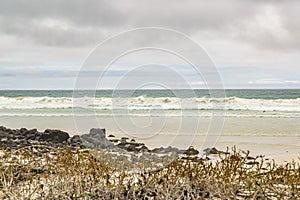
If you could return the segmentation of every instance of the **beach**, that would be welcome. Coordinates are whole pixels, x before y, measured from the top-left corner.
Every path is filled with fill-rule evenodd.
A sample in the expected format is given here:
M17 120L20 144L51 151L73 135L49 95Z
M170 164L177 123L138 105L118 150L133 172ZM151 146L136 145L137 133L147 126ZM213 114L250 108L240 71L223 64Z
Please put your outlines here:
M16 199L20 197L39 198L69 198L140 199L146 196L150 199L173 199L179 197L202 199L222 199L223 196L235 198L262 197L286 198L298 196L300 141L300 90L229 90L225 98L210 98L207 90L196 90L194 98L185 90L177 91L181 97L176 97L172 92L164 90L139 90L129 96L127 91L119 91L119 95L112 97L113 91L81 91L81 95L73 96L73 91L0 91L0 132L1 136L0 167L5 173L0 177L3 188L0 192L0 198L12 197Z
M93 128L101 128L106 129L107 133L120 137L129 137L144 143L151 148L165 147L172 146L184 149L193 146L201 151L206 148L216 147L222 149L235 147L242 150L248 150L257 155L262 155L282 162L297 159L300 154L300 90L226 90L226 98L210 98L209 90L137 90L133 91L122 90L118 91L108 90L87 91L55 90L32 90L0 91L0 121L2 126L15 129L25 128L32 129L36 128L40 131L47 129L58 129L68 132L70 136L86 134Z
M300 118L276 118L272 117L268 118L252 117L226 117L222 131L219 136L211 136L211 145L223 150L226 150L227 147L231 148L235 146L239 149L244 150L248 150L254 155L264 155L268 158L273 159L281 163L285 161L297 160L300 154ZM200 149L205 139L206 132L211 118L205 117L200 118L200 125L196 131L189 126L185 127L185 133L178 134L178 124L182 117L167 117L164 127L161 132L155 133L150 131L142 133L138 132L139 129L131 126L127 129L122 131L115 122L113 117L105 116L97 117L98 123L97 127L106 129L108 134L112 134L119 137L132 137L139 141L144 143L151 148L172 146L184 149L191 145ZM47 129L59 129L67 132L71 135L79 135L88 133L91 128L95 126L89 117L79 117L79 120L86 126L77 128L75 117L67 116L49 117L41 116L9 116L5 117L1 116L0 120L3 126L18 129L24 127L30 129L36 128L40 131ZM141 124L148 121L148 117L137 117L133 119ZM159 119L164 121L165 118Z

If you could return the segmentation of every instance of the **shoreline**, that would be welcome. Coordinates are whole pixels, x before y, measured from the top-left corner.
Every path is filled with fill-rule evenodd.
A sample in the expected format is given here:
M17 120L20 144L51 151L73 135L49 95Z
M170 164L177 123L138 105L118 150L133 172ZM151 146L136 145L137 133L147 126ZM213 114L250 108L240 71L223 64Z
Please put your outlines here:
M100 116L92 117L94 116L85 117L75 116L77 117L69 116L9 116L0 116L1 125L17 129L17 128L24 127L29 129L36 128L41 131L42 131L48 128L64 130L70 133L70 135L83 134L89 131L90 127L100 127L105 128L108 132L116 134L122 134L124 133L116 123L114 116ZM282 136L300 136L300 118L281 118L265 117L261 118L251 117L244 117L240 118L236 117L224 117L224 125L221 134L223 136L227 135L232 136L275 136L273 137ZM182 128L186 130L180 132L188 135L189 134L196 134L205 135L208 129L211 117L186 117L190 122L187 122ZM116 119L122 121L129 118L136 126L128 126L126 130L130 133L142 133L152 132L151 128L157 130L156 124L147 124L149 121L149 117L133 117L123 116ZM164 121L163 128L159 131L165 134L176 133L176 135L181 124L181 120L185 118L185 117L166 117L155 117L154 119L158 121ZM148 129L140 129L144 124L151 125ZM198 123L198 127L196 130L194 123Z
M213 140L208 147L215 147L222 150L226 150L226 148L235 146L242 150L248 150L254 155L265 155L270 159L274 159L281 163L288 161L297 160L300 155L300 118L236 118L226 117L223 131L218 139L213 136L209 136ZM120 130L112 117L97 117L97 122L88 117L78 118L80 129L76 130L76 123L73 117L0 117L1 125L15 129L23 127L29 129L37 128L40 132L48 128L51 129L57 129L68 132L72 136L87 133L91 127L97 127L106 128L108 135L112 134L120 138L124 136L132 138L144 143L151 148L174 146L180 148L185 149L192 145L196 148L201 149L204 139L204 130L207 130L211 118L200 118L200 125L197 131L199 131L196 135L195 140L193 140L194 134L192 128L187 124L182 128L187 128L187 132L179 136L177 132L180 122L180 118L166 118L166 123L161 132L140 134L140 129L130 127L125 131ZM138 125L147 122L147 118L133 118ZM216 138L218 142L215 143Z
M235 146L240 149L245 150L249 150L252 154L257 155L262 154L281 163L288 161L297 160L300 155L300 118L236 118L226 117L222 134L220 136L217 143L213 142L217 139L213 136L209 136L213 140L208 147L215 147L219 149L226 150L226 148ZM180 123L180 118L173 117L171 118L166 118L165 127L158 133L152 132L141 134L140 129L130 127L125 131L120 130L116 124L113 117L96 117L97 122L89 117L76 118L80 123L78 125L80 129L76 130L76 123L73 117L0 117L1 125L15 129L23 127L30 129L36 128L40 131L47 129L59 129L67 132L72 136L87 133L91 127L97 127L106 128L108 134L112 134L118 137L124 136L134 138L144 143L150 148L174 146L180 148L185 149L192 145L196 148L200 149L204 140L204 130L207 130L211 118L200 118L200 125L197 130L195 141L193 141L194 134L192 130L194 126L187 124L182 128L186 128L188 133L177 135L177 131ZM132 118L138 125L147 122L147 118Z
M202 149L215 147L225 152L227 148L231 148L235 147L239 150L244 151L250 151L251 155L264 155L268 159L272 160L273 159L280 164L293 161L293 160L299 162L300 152L300 137L296 136L274 136L266 135L262 136L240 135L222 135L218 137L210 136L207 141L205 141L205 136L201 135L197 135L195 138L193 135L171 135L161 133L149 138L145 137L144 138L139 135L134 135L137 137L132 137L133 135L114 133L107 131L107 135L112 134L119 138L123 137L127 137L132 138L139 142L144 143L147 147L151 149L163 147L166 148L170 146L180 149L188 149L190 145L198 149L201 153ZM71 134L67 131L71 138L75 134ZM26 128L24 127L18 127L21 128ZM204 146L204 141L206 142ZM58 129L64 131L64 130Z

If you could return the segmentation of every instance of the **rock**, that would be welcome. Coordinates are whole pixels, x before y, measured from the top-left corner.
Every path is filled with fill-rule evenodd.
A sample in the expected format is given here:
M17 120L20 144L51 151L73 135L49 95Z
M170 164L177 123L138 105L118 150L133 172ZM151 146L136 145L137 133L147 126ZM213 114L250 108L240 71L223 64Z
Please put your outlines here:
M116 146L120 148L126 148L126 146L130 145L126 142L123 141L118 144Z
M223 154L221 153L227 154L227 152L217 150L214 146L213 148L207 148L203 150L206 154Z
M28 130L25 128L21 128L20 131L21 134L26 134Z
M36 135L34 134L29 134L24 138L29 139L35 139Z
M0 132L6 133L9 134L13 134L14 132L14 131L5 127L1 126L0 127Z
M151 152L161 154L166 154L172 152L179 153L177 154L182 154L186 151L182 150L177 149L179 148L168 146L170 147L164 148L162 147L153 149Z
M125 146L126 148L124 149L130 152L136 152L136 153L140 151L136 148L137 147L129 144L127 145L129 146Z
M0 132L0 137L1 139L6 138L6 139L11 138L11 135L5 132L1 131Z
M68 140L69 138L69 134L65 132L58 130L52 130L48 129L46 130L45 130L43 134L40 136L40 140L43 141L45 141L55 143L61 143Z
M107 137L115 137L115 136L111 134Z
M92 128L90 131L89 135L93 137L107 138L106 137L106 130L104 129Z
M136 147L143 146L139 143L130 142L127 144L129 144Z
M142 152L148 152L149 150L143 143L141 146L141 143L129 142L127 142L123 140L124 141L122 141L118 144L115 146L121 149L123 149L129 152L133 152L137 153Z
M115 147L113 146L115 145L106 138L106 133L105 129L98 129L94 128L90 130L89 134L85 134L80 136L81 141L82 139L82 144L87 148L99 148L104 149L111 148Z
M144 145L138 149L140 153L141 152L149 152L149 149Z
M67 144L71 146L72 147L76 148L77 147L84 148L83 142L82 141L79 135L74 135L74 136L68 139Z
M81 143L82 142L79 135L74 135L74 136L68 139L71 143Z
M119 139L111 139L108 141L115 143L119 142Z
M38 133L37 129L32 129L30 130L29 130L25 133L28 134L38 134Z
M199 151L193 148L195 147L191 146L183 153L190 156L197 155L199 154Z

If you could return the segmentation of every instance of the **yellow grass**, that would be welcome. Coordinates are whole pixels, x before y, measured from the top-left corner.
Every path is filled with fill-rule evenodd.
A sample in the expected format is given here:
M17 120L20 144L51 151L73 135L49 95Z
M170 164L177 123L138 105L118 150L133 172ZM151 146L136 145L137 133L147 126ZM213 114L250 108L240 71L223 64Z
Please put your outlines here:
M113 158L108 151L93 151L65 148L60 149L41 146L34 146L13 151L2 149L0 164L0 199L207 199L265 199L269 198L280 199L297 199L300 195L300 171L299 164L294 162L283 165L278 165L273 161L264 161L262 157L257 157L250 162L247 158L248 155L238 152L234 149L227 155L220 155L219 159L213 162L200 159L178 159L160 168L156 166L154 170L149 170L144 161L139 161L138 164L132 165L132 161L127 160L121 155Z

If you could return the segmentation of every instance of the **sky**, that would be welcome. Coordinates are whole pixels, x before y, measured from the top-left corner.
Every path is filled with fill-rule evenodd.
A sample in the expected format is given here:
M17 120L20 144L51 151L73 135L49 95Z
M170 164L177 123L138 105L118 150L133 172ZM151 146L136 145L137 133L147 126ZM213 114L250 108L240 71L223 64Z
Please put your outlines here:
M73 89L80 71L84 62L100 43L119 33L137 28L148 27L158 27L175 30L187 36L202 47L214 63L225 88L300 88L300 69L299 65L300 41L300 2L295 0L286 1L258 0L229 0L225 1L217 0L206 1L198 0L169 0L163 1L155 0L151 1L139 0L106 1L100 0L53 0L49 1L33 0L0 0L0 89ZM153 81L165 80L173 83L177 81L168 74L168 69L175 70L193 88L205 88L205 80L188 67L189 64L165 52L149 51L134 52L124 57L112 64L109 73L105 74L104 81L99 87L108 88L115 88L124 76L129 76L131 81L146 79L151 82L151 77L162 77ZM123 45L130 47L139 40L145 40L152 44L172 43L174 48L182 44L173 40L167 41L168 37L160 38L150 34L146 34L141 38L136 38L111 46L111 51L117 51ZM96 68L84 74L86 79L100 75ZM99 56L96 65L104 65ZM133 68L137 69L134 73L128 74ZM171 86L181 88L180 84ZM151 68L150 63L156 63Z

